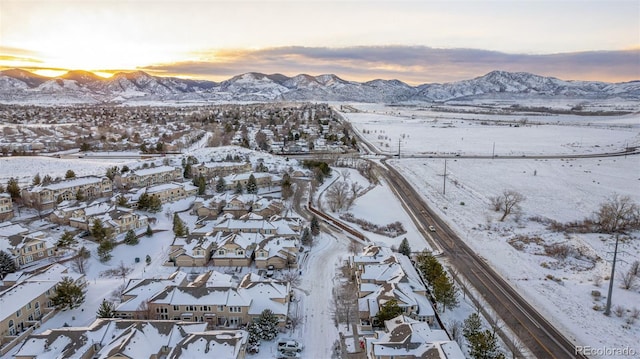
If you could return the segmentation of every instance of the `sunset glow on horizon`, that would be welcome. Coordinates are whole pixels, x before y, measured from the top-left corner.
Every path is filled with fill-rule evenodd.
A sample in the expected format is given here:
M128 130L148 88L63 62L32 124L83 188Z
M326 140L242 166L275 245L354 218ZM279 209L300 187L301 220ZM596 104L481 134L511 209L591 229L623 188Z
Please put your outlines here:
M636 1L531 1L521 2L499 1L410 1L390 2L332 1L326 2L303 0L253 2L243 1L154 2L150 1L3 1L0 5L0 68L23 68L44 76L57 76L69 70L88 70L106 78L118 71L142 70L155 75L209 79L219 81L244 72L282 73L286 75L334 73L349 80L398 79L412 84L456 80L479 76L491 70L523 71L576 80L629 81L640 78L640 4Z

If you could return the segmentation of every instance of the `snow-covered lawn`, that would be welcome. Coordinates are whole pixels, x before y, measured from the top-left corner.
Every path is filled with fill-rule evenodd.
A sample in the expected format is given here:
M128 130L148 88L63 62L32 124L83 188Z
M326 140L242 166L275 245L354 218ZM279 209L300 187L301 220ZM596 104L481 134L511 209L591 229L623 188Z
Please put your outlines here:
M605 305L611 267L612 238L595 234L554 233L540 221L553 220L565 223L584 219L593 215L600 205L615 195L630 196L633 201L640 204L640 184L639 180L640 156L610 158L569 160L499 159L451 159L447 161L446 196L443 192L443 176L445 163L443 159L402 159L389 162L403 173L433 209L437 211L464 240L482 256L555 325L578 344L594 347L630 347L640 354L640 321L631 318L634 308L640 309L640 293L637 288L629 290L621 289L619 278L614 278L613 305L624 308L621 318L614 314L607 318L600 309ZM400 117L387 111L387 114L351 113L345 115L369 141L383 151L397 152L398 139L404 134L401 144L403 153L460 153L468 155L490 155L495 141L496 154L571 154L615 151L640 144L640 121L637 115L632 116L587 118L582 121L598 122L598 126L576 125L579 119L554 116L560 124L553 124L516 127L458 119L445 120L427 116L413 119L405 113ZM512 216L499 223L500 215L490 209L490 198L512 188L526 196L518 222ZM627 270L628 264L640 258L640 239L636 232L632 240L623 246L625 254L617 267L618 273ZM544 254L544 244L567 244L577 251L565 259L556 259ZM508 242L517 235L540 238L541 244L525 244L521 250ZM380 200L376 207L370 206L361 212L379 210L388 214L389 201ZM601 291L602 297L597 300L591 293Z

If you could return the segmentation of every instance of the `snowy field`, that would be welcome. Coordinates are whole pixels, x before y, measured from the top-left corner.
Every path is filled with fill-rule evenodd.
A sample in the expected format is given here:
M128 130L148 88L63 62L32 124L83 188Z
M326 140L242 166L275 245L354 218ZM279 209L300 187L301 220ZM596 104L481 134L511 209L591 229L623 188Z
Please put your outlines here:
M413 111L405 112L392 108L394 112L382 111L344 114L358 132L382 152L396 154L399 146L402 156L440 154L481 155L485 156L496 155L524 156L539 155L564 154L596 153L622 151L626 146L640 145L640 115L628 115L615 117L593 116L529 116L462 114L423 112L417 115Z
M630 197L640 204L640 156L623 157L569 160L502 159L448 159L446 195L443 194L444 159L397 159L389 162L401 171L427 201L471 247L481 255L555 325L578 344L596 347L630 347L640 354L640 321L630 319L633 309L640 309L640 292L638 288L622 290L618 277L614 278L613 307L621 306L623 311L620 317L613 313L610 317L604 316L601 308L605 305L611 267L612 238L596 234L568 234L552 232L539 220L574 221L591 217L600 204L617 194ZM389 114L351 113L344 114L379 150L397 152L397 139L403 134L408 135L402 141L403 153L463 153L469 155L485 155L491 152L492 143L496 141L496 154L568 154L615 151L640 143L638 117L622 116L602 119L599 126L548 125L512 127L501 125L481 125L476 121L458 120L446 125L433 119L411 119L400 112L400 117ZM490 197L498 195L505 189L513 189L526 196L519 221L510 216L503 222L499 221L500 216L490 208ZM624 255L617 267L618 272L626 270L629 264L640 257L640 239L636 232L631 240L623 245ZM544 245L567 244L583 254L563 260L546 256L542 247ZM509 243L517 234L540 238L543 242L516 249L518 242ZM591 295L594 290L600 291L603 298L596 299ZM390 136L390 140L377 140L380 134ZM379 203L376 208L389 212ZM366 196L356 202L365 201Z

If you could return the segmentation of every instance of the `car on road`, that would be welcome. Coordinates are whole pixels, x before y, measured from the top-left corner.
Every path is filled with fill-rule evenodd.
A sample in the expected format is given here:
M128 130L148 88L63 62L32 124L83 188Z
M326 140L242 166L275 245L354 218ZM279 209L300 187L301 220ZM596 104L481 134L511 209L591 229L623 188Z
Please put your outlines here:
M288 359L301 358L300 354L297 352L292 351L286 352L279 352L277 356L277 359Z
M431 232L435 232L436 230L434 226L430 225L431 226L428 226L429 231Z

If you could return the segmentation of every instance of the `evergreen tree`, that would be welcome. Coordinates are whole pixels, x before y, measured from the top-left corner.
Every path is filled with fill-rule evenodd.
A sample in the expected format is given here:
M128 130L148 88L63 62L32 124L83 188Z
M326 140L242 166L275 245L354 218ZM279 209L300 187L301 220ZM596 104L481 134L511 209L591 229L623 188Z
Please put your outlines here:
M204 195L206 190L206 180L204 176L200 175L193 179L193 185L198 187L198 195Z
M215 189L217 193L221 193L225 191L226 185L224 178L221 176L219 176L217 181L216 184Z
M162 203L159 197L160 196L153 195L151 196L150 197L149 202L148 211L154 213L161 211L162 207Z
M107 168L106 173L106 177L113 181L113 180L115 176L119 171L118 167L116 166L112 167Z
M72 278L68 277L64 277L61 282L59 282L51 299L52 302L56 308L64 310L77 308L84 302L85 294L80 285L76 284Z
M252 322L248 324L247 329L248 335L247 348L250 348L259 346L261 339L261 330L260 325L256 322Z
M3 279L7 274L14 273L17 269L14 259L6 252L2 250L0 250L0 279Z
M284 173L281 184L281 191L282 199L285 200L289 199L293 194L292 184L291 181L290 177L288 173Z
M471 337L478 334L482 327L481 319L478 313L472 313L468 318L464 320L463 327L463 336L469 341Z
M184 236L188 234L185 223L182 221L177 213L175 213L173 219L173 231L176 237L180 237Z
M301 237L301 242L306 245L307 245L311 244L312 238L311 233L308 227L305 227L303 230Z
M458 303L458 292L452 279L444 273L437 277L433 283L433 294L435 298L436 302L441 303L444 312L447 307L452 308L457 307Z
M242 194L243 192L243 188L241 183L239 182L236 183L236 184L234 193L237 194Z
M403 310L399 306L396 299L391 299L386 302L380 306L378 313L376 316L377 321L380 326L384 326L384 321L386 321L394 318L401 314L402 314Z
M418 256L418 266L429 285L433 286L435 279L444 274L444 270L442 266L432 254L425 251Z
M138 209L141 210L146 210L149 208L150 202L150 196L145 192L141 194L138 200Z
M153 234L153 232L150 226L151 225L148 225L146 230L145 234L147 237L151 237Z
M83 193L79 188L76 193L76 200L81 201L82 201L86 198L85 197Z
M96 314L97 319L98 318L114 318L115 316L115 306L112 302L108 301L104 298Z
M60 239L56 242L56 247L60 248L63 247L69 247L72 245L77 243L72 232L66 231L64 231L64 232Z
M39 173L37 173L34 177L32 181L32 184L35 186L40 185L42 181Z
M470 348L470 354L472 358L479 359L503 359L505 358L504 354L499 351L496 333L488 330L478 332L475 336L473 336L469 342Z
M264 309L256 321L260 335L261 339L269 341L274 339L278 334L278 323L279 321L275 314L269 309Z
M122 207L129 207L128 203L128 199L125 196L121 195L117 197L117 206Z
M114 246L112 242L109 240L105 240L100 243L100 244L97 251L99 259L101 262L105 262L109 261L112 257L112 256L111 252Z
M184 167L183 176L185 178L191 178L192 176L192 168L191 164L187 162Z
M76 175L74 171L72 170L67 170L65 174L65 179L71 179L76 177Z
M316 215L313 215L312 218L310 225L310 227L311 233L314 237L319 235L320 233L320 227L318 217L317 219Z
M95 239L97 242L101 242L107 239L111 239L112 234L113 236L113 231L111 228L107 228L105 227L100 219L96 218L93 222L92 225L91 230L90 230L92 235Z
M128 230L126 234L124 239L124 243L128 245L137 245L139 242L137 237L134 231L132 230Z
M246 190L248 194L256 194L258 190L258 188L255 176L252 173L249 177L249 178L246 185Z
M406 237L404 237L398 249L398 252L405 255L405 256L410 257L411 255L411 248Z
M8 181L6 188L6 192L11 196L12 200L15 200L21 197L21 190L17 180L13 177L11 177Z
M53 182L53 180L51 176L47 174L47 175L44 176L42 180L42 185L47 185Z

